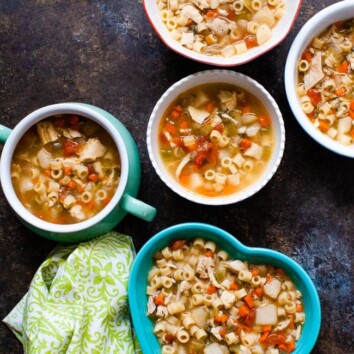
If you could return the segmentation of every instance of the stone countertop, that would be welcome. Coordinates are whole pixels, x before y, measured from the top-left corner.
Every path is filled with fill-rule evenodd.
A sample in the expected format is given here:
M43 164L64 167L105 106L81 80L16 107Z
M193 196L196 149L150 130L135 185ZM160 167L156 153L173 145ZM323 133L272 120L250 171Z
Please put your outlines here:
M141 2L136 0L0 0L0 123L12 128L25 116L37 108L54 103L73 101L85 102L102 107L121 120L131 132L137 143L142 163L142 179L139 198L158 208L157 218L151 224L128 215L116 230L133 236L137 250L155 233L166 227L177 223L193 221L207 222L225 229L247 245L267 247L283 252L300 263L313 279L320 295L322 307L322 323L321 332L313 353L327 353L336 354L353 353L354 308L352 260L354 256L353 234L354 230L354 160L336 155L315 143L302 129L296 121L289 107L285 94L283 72L288 51L295 36L306 21L321 9L336 1L324 0L304 1L294 27L286 39L276 48L252 62L229 70L239 71L256 79L271 93L280 106L285 122L287 139L284 156L279 169L270 182L256 195L238 204L218 207L201 206L182 199L165 186L157 176L148 158L145 137L149 116L157 100L170 85L187 75L213 67L191 61L178 55L167 48L154 33L145 16ZM20 224L0 191L0 317L4 318L25 293L37 268L55 244L32 233ZM23 350L18 341L5 325L0 324L0 353L19 353Z

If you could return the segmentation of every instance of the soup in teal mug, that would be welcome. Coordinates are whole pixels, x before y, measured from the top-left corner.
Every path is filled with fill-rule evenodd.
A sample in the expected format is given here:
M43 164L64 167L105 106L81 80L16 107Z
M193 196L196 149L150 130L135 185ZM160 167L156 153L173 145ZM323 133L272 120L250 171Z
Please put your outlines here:
M156 214L156 209L136 198L140 185L141 169L137 147L131 135L121 122L109 113L97 107L81 103L61 103L40 108L27 116L12 130L0 125L0 140L5 143L1 157L0 174L2 187L7 200L22 222L33 231L44 237L61 242L75 242L87 240L110 231L129 213L150 222Z

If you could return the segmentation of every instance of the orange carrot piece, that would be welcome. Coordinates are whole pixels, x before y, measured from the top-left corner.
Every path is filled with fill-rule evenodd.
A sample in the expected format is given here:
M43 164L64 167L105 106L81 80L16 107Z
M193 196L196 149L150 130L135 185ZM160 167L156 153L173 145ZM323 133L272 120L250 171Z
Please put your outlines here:
M206 105L206 110L210 113L214 110L215 106L212 102L208 102Z
M222 327L221 329L220 327L219 333L221 336L225 336L227 333L227 328L226 327Z
M156 295L153 299L155 304L159 306L160 305L164 305L164 298L163 294L160 294Z
M303 310L303 306L300 304L296 306L296 312L302 312Z
M229 287L230 290L238 290L239 286L238 287L237 283L231 283Z
M259 125L260 123L261 127L266 127L270 126L271 122L268 116L264 115L260 115L258 119L259 121Z
M324 133L325 133L329 130L330 126L328 122L329 121L323 120L319 120L319 130L323 132Z
M354 110L350 108L348 112L350 117L352 117L350 118L354 120Z
M217 288L214 286L213 285L209 286L206 290L207 294L212 294L217 292Z
M84 189L81 185L77 184L77 189L79 193L83 193L84 191Z
M262 296L264 292L263 287L259 287L255 289L255 292L258 297L261 297Z
M171 243L170 247L173 251L177 250L181 248L186 244L186 240L176 240Z
M263 344L264 343L265 343L269 335L269 332L264 332L260 338L259 337L259 342Z
M247 139L248 138L243 138L240 143L241 148L243 149L247 149L252 144L251 140Z
M64 167L64 174L66 175L70 175L72 171L72 168L68 166L66 167Z
M239 309L239 315L242 317L246 317L249 313L250 311L248 307L244 305L241 305Z
M173 134L177 131L176 130L175 126L169 123L166 123L164 129L171 134Z
M350 101L350 109L354 111L354 99L353 99L351 100Z
M252 112L251 111L251 107L247 105L242 107L242 112L243 114L248 113Z
M253 268L251 272L253 277L254 276L255 276L259 274L259 270L257 268Z
M99 179L99 176L98 175L93 173L92 175L91 173L88 177L89 180L96 183Z
M287 345L286 352L289 353L290 353L295 350L295 342L293 341L291 341L287 343Z
M214 251L209 250L205 251L205 256L210 258L213 257L214 253L212 252Z
M245 303L246 301L247 306L250 308L254 307L254 302L250 294L247 294L243 299Z
M188 127L188 121L181 121L179 125L180 129L187 129Z
M74 180L70 180L67 185L71 190L75 189L76 187L76 182Z
M179 118L181 114L179 111L175 110L173 110L170 115L171 118L174 119L174 120Z
M219 315L221 316L216 316L215 315L214 320L218 322L224 323L228 320L228 316L224 314Z
M262 326L262 332L271 332L272 326L270 325L266 325Z
M52 176L51 175L51 171L47 169L44 171L44 174L48 177Z
M346 91L347 90L343 87L341 87L335 91L336 96L341 97L345 95Z
M337 67L338 72L342 73L346 73L348 71L349 63L348 61L344 60L338 67L338 69Z

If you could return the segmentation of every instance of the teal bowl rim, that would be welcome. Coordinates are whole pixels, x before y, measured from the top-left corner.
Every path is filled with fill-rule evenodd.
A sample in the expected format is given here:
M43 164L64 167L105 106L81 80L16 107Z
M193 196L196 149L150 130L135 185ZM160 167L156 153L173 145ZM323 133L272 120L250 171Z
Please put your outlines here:
M246 259L251 262L257 263L266 263L283 268L294 282L296 287L302 292L306 318L301 336L292 354L307 354L311 352L317 340L320 331L321 319L321 307L319 297L317 291L313 282L305 270L295 261L289 257L277 251L265 248L251 247L246 246L229 233L218 227L209 224L194 222L171 226L157 233L149 240L145 244L138 253L132 267L128 285L128 298L134 329L143 352L144 353L154 354L161 353L161 347L157 339L152 330L153 328L152 322L146 315L147 296L145 292L147 281L147 275L152 265L152 255L157 251L168 245L171 240L179 238L185 238L189 239L197 237L202 237L213 240L223 249L231 254L233 258Z

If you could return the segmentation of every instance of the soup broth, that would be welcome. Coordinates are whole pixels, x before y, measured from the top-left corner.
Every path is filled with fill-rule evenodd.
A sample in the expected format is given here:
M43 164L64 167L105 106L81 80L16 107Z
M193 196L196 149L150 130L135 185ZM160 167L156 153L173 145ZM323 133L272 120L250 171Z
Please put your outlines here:
M170 106L162 117L159 128L160 150L161 157L166 168L175 179L185 188L189 191L205 197L214 197L227 196L237 192L247 187L256 181L265 170L273 150L273 138L272 121L262 103L255 97L249 93L235 86L220 83L203 85L192 89L180 95Z
M157 4L160 11L160 15L161 19L169 31L172 38L177 41L183 46L195 52L210 56L216 56L229 57L242 54L253 48L265 44L272 36L272 30L283 15L285 11L286 2L283 0L270 0L266 1L256 0L231 0L227 1L209 0L197 0L193 1L185 0L174 0L170 1L162 0L157 0Z
M298 77L297 92L304 112L316 128L324 134L334 140L344 145L354 146L354 96L352 87L354 78L354 54L353 50L354 36L354 19L336 22L314 38L305 51L303 52L298 64Z
M251 264L243 260L234 260L213 242L199 238L188 240L176 240L154 255L153 266L149 273L147 291L148 298L147 313L153 322L154 332L162 347L162 353L192 353L196 354L215 353L289 353L295 350L296 344L300 337L305 318L304 306L302 300L302 295L290 278L281 269L265 264Z
M110 135L98 124L84 117L70 114L51 116L39 122L25 133L19 142L13 156L11 168L12 183L19 199L30 212L39 218L52 223L63 224L77 223L92 217L98 213L109 203L117 188L120 177L120 157L116 146Z

